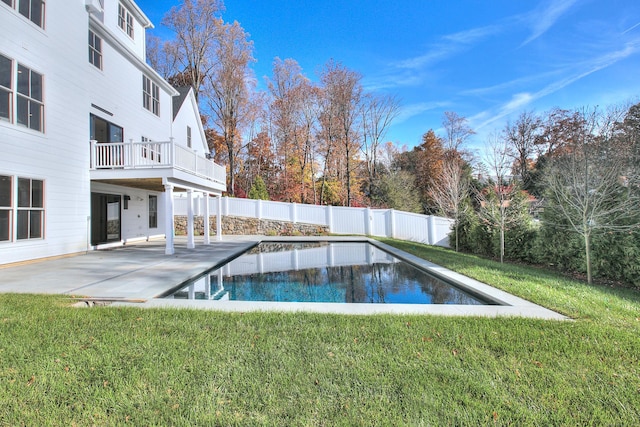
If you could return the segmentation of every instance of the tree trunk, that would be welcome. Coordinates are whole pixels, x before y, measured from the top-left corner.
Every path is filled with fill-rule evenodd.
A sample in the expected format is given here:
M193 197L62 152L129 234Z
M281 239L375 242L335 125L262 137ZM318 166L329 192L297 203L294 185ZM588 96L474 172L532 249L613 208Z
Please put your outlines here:
M590 241L590 236L589 232L584 234L585 246L586 265L587 269L587 280L589 284L592 284L591 258Z

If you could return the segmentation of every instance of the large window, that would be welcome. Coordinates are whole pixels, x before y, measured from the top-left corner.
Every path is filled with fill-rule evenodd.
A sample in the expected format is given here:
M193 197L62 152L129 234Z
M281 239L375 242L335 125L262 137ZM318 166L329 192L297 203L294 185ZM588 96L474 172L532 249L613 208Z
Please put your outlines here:
M147 76L143 75L143 106L148 110L155 114L155 115L159 115L159 86L152 81Z
M157 228L158 220L158 199L156 195L149 195L149 228Z
M18 63L17 93L18 92L16 107L17 113L17 123L39 131L43 131L43 79L42 75Z
M134 38L134 21L133 17L129 11L122 4L118 4L118 24L121 29L126 32L129 37Z
M12 115L13 83L13 64L12 60L4 56L0 55L0 120L5 120L12 121Z
M12 241L15 235L15 240L40 239L44 237L44 181L35 179L0 175L0 241Z
M96 34L89 30L89 38L88 42L89 46L89 62L99 69L102 69L102 40Z
M14 60L0 54L0 120L4 120L24 126L37 131L44 132L44 119L43 86L44 80L43 75L19 63L16 68ZM18 83L14 90L14 82Z

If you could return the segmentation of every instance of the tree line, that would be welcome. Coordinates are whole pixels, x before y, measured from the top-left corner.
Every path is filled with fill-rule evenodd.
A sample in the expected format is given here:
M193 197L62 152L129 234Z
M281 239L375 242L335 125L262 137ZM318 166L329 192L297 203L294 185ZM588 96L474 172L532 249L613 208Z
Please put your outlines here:
M228 167L228 194L239 197L251 197L301 203L385 207L413 212L441 214L456 219L451 241L454 248L498 258L552 264L561 268L585 272L589 283L594 276L611 278L640 286L639 188L640 142L640 105L572 110L556 109L541 114L526 112L487 138L483 155L468 150L469 138L475 134L466 118L450 111L443 114L441 135L430 129L423 136L421 144L410 150L385 141L386 132L400 110L399 100L393 95L365 91L360 74L335 60L328 60L319 71L317 83L308 78L295 60L275 58L265 91L259 91L252 70L254 44L238 22L228 23L223 20L224 3L220 0L185 0L166 14L161 24L173 31L174 37L166 41L150 35L147 42L148 62L175 86L191 85L198 97L209 145L215 161Z

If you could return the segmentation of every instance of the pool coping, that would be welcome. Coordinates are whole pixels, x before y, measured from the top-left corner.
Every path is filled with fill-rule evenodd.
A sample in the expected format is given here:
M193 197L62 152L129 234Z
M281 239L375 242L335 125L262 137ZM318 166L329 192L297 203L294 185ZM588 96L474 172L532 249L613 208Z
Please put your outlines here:
M479 306L448 304L384 304L346 303L272 302L222 301L206 300L188 300L153 298L141 303L115 302L115 306L131 306L149 308L178 308L201 309L234 312L267 311L296 312L308 312L357 315L388 314L411 314L457 316L500 317L516 317L555 320L570 320L568 317L526 300L413 255L374 239L358 236L297 236L287 237L253 236L257 242L305 242L316 241L339 242L364 242L369 243L407 262L454 283L459 287L472 293L504 305L483 305ZM203 270L202 274L217 268L218 264L207 270ZM228 258L233 258L240 253L230 254Z

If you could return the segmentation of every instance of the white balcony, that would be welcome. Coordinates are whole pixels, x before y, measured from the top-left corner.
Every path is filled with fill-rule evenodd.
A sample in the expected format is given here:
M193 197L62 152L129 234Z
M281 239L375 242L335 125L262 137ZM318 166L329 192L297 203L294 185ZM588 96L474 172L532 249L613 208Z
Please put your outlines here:
M226 187L226 167L217 164L191 149L177 144L173 140L167 141L156 141L100 143L91 140L90 157L90 165L92 179L120 179L180 177L185 182L194 181L202 187L211 187L224 191Z

